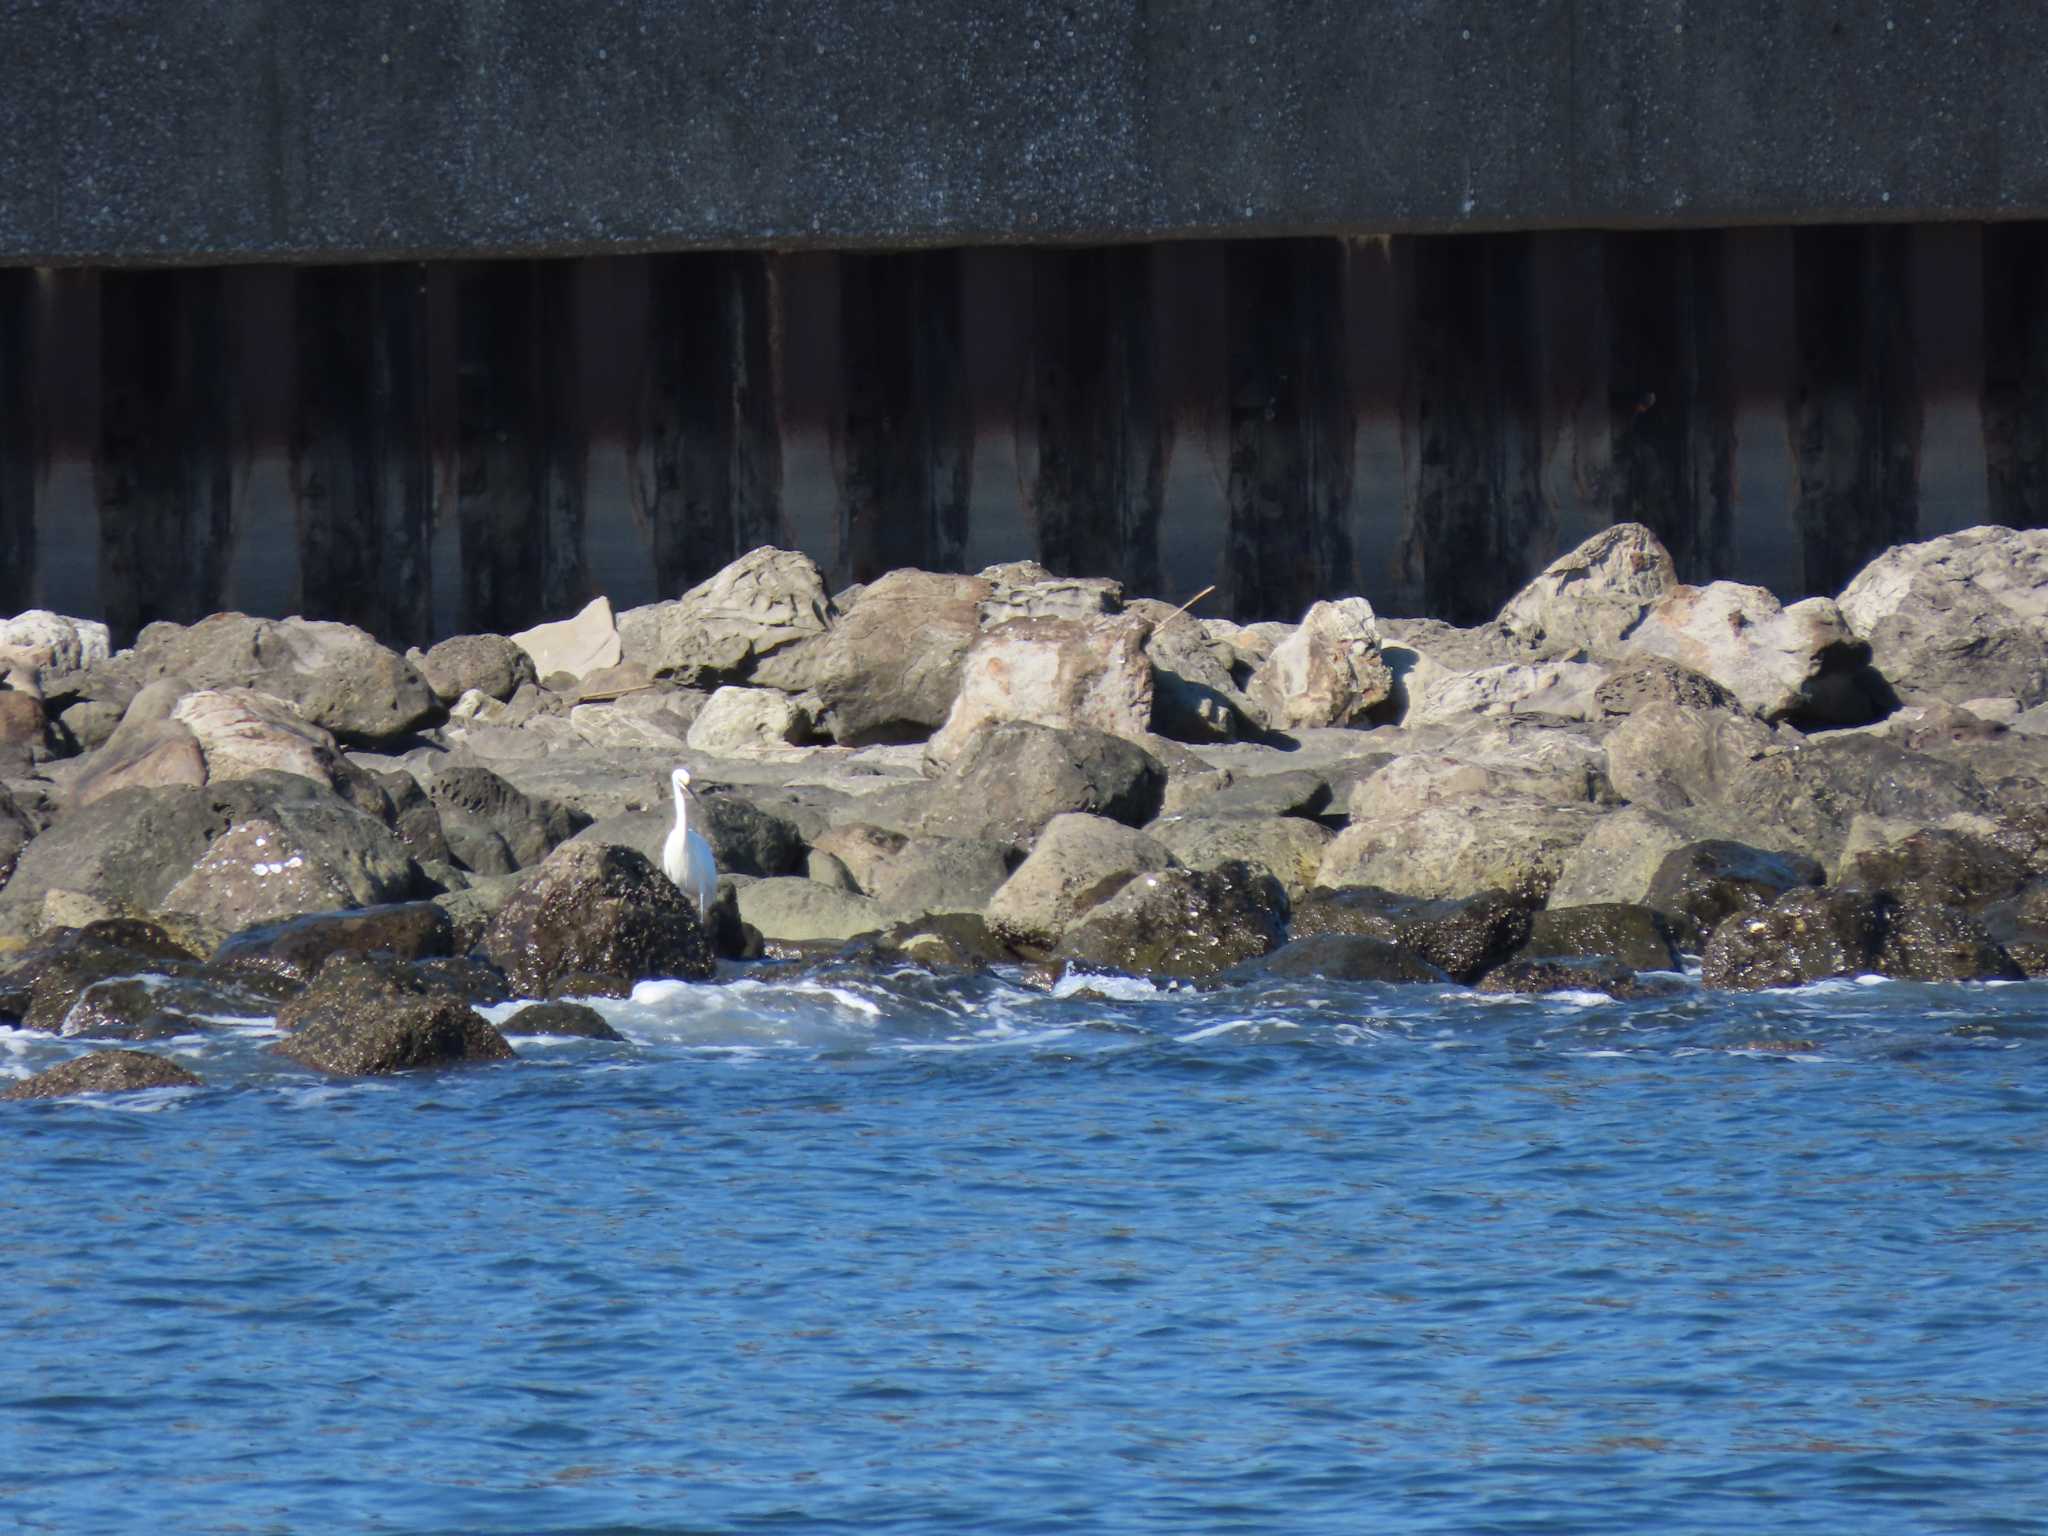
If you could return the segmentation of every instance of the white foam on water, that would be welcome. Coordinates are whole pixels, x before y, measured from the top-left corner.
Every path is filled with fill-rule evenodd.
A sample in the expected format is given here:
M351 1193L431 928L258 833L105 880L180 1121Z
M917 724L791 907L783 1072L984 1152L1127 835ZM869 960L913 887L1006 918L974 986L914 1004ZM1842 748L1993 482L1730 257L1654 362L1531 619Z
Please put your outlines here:
M1070 972L1061 977L1053 987L1050 995L1057 999L1069 998L1082 991L1119 1001L1157 1001L1169 995L1147 980L1135 977L1079 974Z
M64 1096L56 1101L104 1113L154 1114L170 1110L202 1091L201 1087L193 1085L173 1085L112 1093L87 1093Z
M1606 993L1586 990L1567 989L1538 995L1544 1003L1558 1005L1575 1011L1587 1008L1611 1005L1616 1000Z

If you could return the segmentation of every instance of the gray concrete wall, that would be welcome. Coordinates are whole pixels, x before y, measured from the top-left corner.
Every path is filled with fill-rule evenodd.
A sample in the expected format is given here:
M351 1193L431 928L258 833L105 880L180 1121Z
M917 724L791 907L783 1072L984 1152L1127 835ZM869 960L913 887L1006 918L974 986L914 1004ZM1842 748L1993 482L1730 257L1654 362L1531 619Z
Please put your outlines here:
M1553 555L1619 519L1648 521L1694 581L1729 576L1793 595L1834 591L1883 546L1982 522L2048 524L2048 224L2018 223L1184 242L1072 249L976 248L867 255L710 252L555 261L0 272L0 612L38 605L110 619L118 630L225 609L344 618L406 641L556 618L603 592L619 607L676 594L757 542L802 547L843 584L900 564L964 570L1023 556L1177 601L1217 583L1204 614L1294 619L1312 598L1362 592L1381 612L1480 620Z
M0 0L0 263L227 262L748 247L1080 242L1220 235L2005 217L2048 212L2048 29L2034 0L877 0Z

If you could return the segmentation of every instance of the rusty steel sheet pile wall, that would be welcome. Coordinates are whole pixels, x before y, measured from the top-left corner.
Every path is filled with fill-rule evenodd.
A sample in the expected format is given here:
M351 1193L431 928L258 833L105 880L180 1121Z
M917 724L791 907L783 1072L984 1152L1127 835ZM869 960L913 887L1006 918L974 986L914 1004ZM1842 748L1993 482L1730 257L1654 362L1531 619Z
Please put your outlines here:
M973 248L866 254L713 252L540 261L0 272L0 607L48 606L136 626L224 609L340 617L408 642L562 616L598 592L622 606L674 594L760 542L805 548L842 584L903 564L963 570L1022 556L1178 601L1218 582L1205 613L1292 619L1314 597L1360 592L1385 612L1479 621L1554 554L1622 518L1653 525L1690 579L1737 577L1792 595L1832 591L1883 546L1980 522L2048 523L2048 227L2005 223L1191 242L1087 248Z

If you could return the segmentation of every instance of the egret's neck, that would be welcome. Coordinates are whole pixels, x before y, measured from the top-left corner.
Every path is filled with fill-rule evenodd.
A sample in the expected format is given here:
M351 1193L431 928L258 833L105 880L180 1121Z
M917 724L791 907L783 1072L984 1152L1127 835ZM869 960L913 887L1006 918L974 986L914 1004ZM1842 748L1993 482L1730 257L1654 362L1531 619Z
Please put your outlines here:
M676 817L679 826L687 826L689 791L683 786L674 786L674 797Z

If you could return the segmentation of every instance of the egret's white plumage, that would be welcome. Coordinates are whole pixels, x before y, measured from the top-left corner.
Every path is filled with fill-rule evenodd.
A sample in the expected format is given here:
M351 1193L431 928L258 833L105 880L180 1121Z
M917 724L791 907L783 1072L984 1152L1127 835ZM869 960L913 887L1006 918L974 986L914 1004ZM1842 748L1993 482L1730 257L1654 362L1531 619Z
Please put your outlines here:
M671 780L675 804L676 820L663 846L663 868L669 879L687 896L695 900L701 921L708 922L708 913L715 897L718 877L715 857L708 841L689 826L689 810L693 797L689 789L690 775L685 768L678 766L672 771Z

